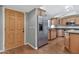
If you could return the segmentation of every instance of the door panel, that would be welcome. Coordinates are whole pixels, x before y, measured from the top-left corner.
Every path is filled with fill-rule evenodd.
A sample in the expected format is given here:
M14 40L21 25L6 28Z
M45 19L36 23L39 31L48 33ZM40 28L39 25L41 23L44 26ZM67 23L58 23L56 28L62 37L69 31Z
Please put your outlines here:
M24 26L24 19L23 21L24 17L24 14L22 13L17 12L16 14L15 12L16 17L15 20L16 18L15 23L15 30L16 36L15 34L16 38L15 36L16 43L16 46L20 46L24 44L24 28L23 30Z
M6 34L5 47L6 49L10 49L15 47L14 40L14 31L12 32L13 31L9 32L5 32L8 34Z
M15 35L14 30L15 30L14 27L14 19L15 21L14 15L14 11L13 11L6 9L5 12L5 47L6 49L10 49L15 47L14 42L14 33Z

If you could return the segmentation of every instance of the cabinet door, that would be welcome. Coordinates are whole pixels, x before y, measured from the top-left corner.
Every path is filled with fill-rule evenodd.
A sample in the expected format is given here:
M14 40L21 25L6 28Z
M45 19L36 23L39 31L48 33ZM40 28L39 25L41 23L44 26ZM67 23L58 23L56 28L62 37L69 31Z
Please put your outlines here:
M73 21L74 23L76 18L73 16L74 17L70 17L66 19L68 21L66 22L70 22Z
M60 23L59 21L60 25L64 25L62 24L63 20L64 19L60 19Z
M77 17L75 22L76 22L77 25L79 25L79 17Z
M37 11L37 15L40 16L44 16L46 11L38 8Z
M60 24L62 25L66 25L66 19L60 19Z
M56 38L56 29L51 29L51 40Z
M16 46L20 46L24 45L24 14L20 12L16 12L15 15L15 42Z
M79 53L79 34L70 34L70 51L73 53Z
M52 25L56 25L59 24L59 20L56 18L52 18L51 23Z
M41 16L44 16L46 12L45 11L41 11Z
M58 30L57 31L57 36L64 36L64 30L60 29Z
M65 33L65 46L68 50L69 48L69 33Z
M67 21L66 19L63 19L62 22L63 25L66 25Z
M48 40L51 40L51 30L49 30L48 33Z

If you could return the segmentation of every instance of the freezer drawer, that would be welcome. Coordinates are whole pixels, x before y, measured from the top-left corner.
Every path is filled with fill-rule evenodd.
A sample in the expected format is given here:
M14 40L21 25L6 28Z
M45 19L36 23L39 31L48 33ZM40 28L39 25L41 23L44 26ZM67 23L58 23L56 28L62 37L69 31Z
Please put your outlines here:
M41 37L40 39L39 37L38 43L38 47L40 47L48 43L48 41L47 37L45 38Z

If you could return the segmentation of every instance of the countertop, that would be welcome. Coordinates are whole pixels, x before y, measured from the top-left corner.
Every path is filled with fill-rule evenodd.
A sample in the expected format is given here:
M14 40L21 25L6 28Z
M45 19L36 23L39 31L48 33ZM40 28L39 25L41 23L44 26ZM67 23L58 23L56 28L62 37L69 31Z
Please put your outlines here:
M49 29L54 29L52 28L59 29L79 29L79 26L65 26L59 25L57 26L51 25L51 28Z
M58 25L56 26L52 25L50 29L64 29L65 31L65 33L79 33L79 26L70 26Z
M64 31L67 33L79 33L79 30L66 30L68 31Z

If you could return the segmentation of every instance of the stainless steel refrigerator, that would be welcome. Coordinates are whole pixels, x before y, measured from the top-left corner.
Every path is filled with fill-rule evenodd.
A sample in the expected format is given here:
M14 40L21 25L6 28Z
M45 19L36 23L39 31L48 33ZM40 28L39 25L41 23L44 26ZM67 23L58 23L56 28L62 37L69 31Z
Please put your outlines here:
M47 16L37 16L37 46L40 47L48 43L48 21Z

